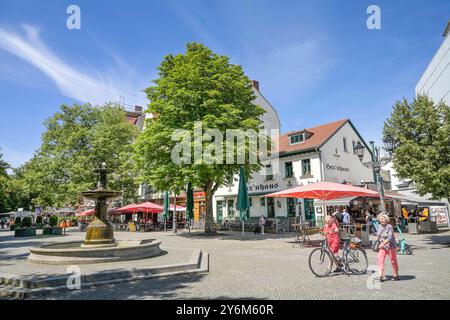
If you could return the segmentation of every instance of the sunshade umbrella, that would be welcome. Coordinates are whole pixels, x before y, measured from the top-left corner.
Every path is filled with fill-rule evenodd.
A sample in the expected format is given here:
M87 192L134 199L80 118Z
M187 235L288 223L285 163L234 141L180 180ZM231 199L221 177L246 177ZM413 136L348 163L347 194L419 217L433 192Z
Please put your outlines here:
M89 209L91 210L87 210L76 214L76 216L84 217L86 216L90 216L95 214L95 209Z
M169 193L166 191L164 194L163 205L163 209L164 227L164 231L166 228L166 221L169 217L170 203Z
M121 213L119 214L128 213L142 212L151 213L156 213L161 212L163 211L163 207L157 204L150 202L144 202L146 203L136 204L131 204L121 208L115 210L115 213Z
M189 222L189 231L190 233L191 224L191 220L193 219L194 199L194 195L191 183L188 183L186 194L186 218Z
M241 222L242 220L242 235L244 238L244 222L248 219L249 209L250 206L249 201L247 189L246 180L244 169L241 165L240 169L239 182L238 194L237 203L237 209L239 210L240 218Z
M324 214L326 214L326 205L324 201L353 196L361 196L366 197L379 196L378 192L368 189L357 187L351 185L328 182L318 182L277 192L275 193L265 195L264 197L293 198L319 199L324 202L325 211Z

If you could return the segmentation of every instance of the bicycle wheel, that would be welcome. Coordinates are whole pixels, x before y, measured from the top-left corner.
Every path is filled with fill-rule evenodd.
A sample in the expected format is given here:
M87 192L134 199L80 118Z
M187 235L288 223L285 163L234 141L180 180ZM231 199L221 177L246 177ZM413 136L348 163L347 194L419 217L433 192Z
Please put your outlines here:
M314 274L318 277L326 277L331 271L333 263L332 259L329 253L321 248L316 248L310 253L309 258L309 266L312 273Z
M405 253L408 255L412 255L413 253L413 248L412 250L411 246L407 245L405 247Z
M354 274L358 275L365 274L367 271L368 265L368 261L366 253L363 249L359 248L350 248L346 251L344 260L347 265L349 270Z

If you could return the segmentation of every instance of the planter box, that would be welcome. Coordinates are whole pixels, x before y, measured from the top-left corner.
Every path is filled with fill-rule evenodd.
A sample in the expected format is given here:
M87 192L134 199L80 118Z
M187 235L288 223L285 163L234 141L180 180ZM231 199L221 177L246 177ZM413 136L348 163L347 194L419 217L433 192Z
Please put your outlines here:
M13 231L21 227L20 226L19 224L17 225L10 225L10 231Z
M18 228L14 230L15 232L15 237L23 237L32 236L36 236L36 229L32 228Z
M63 231L61 227L53 227L49 228L44 228L43 231L43 235L62 235L62 231Z

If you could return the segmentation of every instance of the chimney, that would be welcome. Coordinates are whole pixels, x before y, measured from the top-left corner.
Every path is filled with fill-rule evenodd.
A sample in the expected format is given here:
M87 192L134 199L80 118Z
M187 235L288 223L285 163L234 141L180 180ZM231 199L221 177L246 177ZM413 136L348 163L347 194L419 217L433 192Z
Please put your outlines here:
M259 91L259 81L255 80L252 80L252 85L257 89L255 90Z
M134 108L136 113L142 113L143 109L143 107L141 106L135 106L135 108Z

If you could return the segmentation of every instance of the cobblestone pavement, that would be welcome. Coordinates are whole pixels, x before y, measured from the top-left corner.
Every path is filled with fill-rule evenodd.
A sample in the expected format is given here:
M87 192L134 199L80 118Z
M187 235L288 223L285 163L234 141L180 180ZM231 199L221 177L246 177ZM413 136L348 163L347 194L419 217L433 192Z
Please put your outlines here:
M210 271L206 274L176 276L156 278L142 281L95 287L79 291L61 292L53 296L42 296L48 299L253 299L450 299L450 230L436 234L405 235L407 242L414 246L414 255L410 256L399 255L401 282L388 281L380 284L380 289L374 288L370 274L359 276L351 275L333 274L325 278L316 278L310 271L308 265L308 256L312 248L293 246L294 234L270 235L263 236L247 233L244 241L239 233L228 232L214 237L207 237L197 234L163 232L151 233L117 233L117 238L139 239L143 237L162 240L162 248L170 252L171 247L178 250L198 248L210 254ZM26 247L39 245L42 240L32 239L11 241L11 232L0 232L0 271L3 264L26 258ZM376 260L375 253L368 249L369 267L375 270ZM67 236L67 240L82 239L85 233L74 232ZM320 236L315 234L312 238L314 244L319 244ZM391 275L391 268L387 260L386 274ZM128 262L131 268L138 262Z

